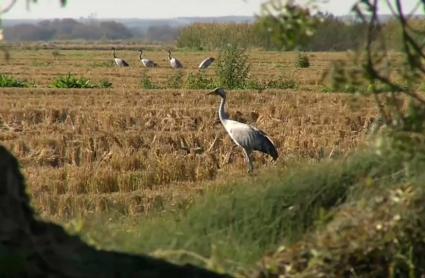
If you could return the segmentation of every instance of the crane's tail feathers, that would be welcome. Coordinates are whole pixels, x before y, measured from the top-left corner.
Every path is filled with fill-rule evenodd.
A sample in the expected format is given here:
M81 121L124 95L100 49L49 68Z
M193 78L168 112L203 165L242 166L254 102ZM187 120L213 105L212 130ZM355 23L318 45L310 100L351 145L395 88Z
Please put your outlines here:
M259 141L262 142L258 145L258 149L255 150L257 150L270 155L271 157L272 155L273 160L277 160L277 159L279 155L277 150L273 142L265 133L260 130L259 129L262 138L260 139L263 139Z

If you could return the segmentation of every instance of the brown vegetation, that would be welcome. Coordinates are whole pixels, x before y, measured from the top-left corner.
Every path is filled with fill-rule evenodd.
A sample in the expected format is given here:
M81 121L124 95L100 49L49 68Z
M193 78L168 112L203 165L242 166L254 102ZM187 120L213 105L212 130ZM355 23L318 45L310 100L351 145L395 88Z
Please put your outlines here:
M205 91L173 90L140 90L141 67L138 63L136 51L121 51L120 55L133 66L128 69L119 69L106 64L111 60L109 51L59 51L65 55L54 59L48 50L13 50L10 64L0 64L0 70L8 74L23 76L36 83L39 88L21 89L3 89L0 93L0 139L20 160L28 180L35 207L44 216L57 219L108 211L132 215L162 208L167 204L181 205L190 200L193 193L201 191L209 185L205 181L229 179L233 175L245 175L243 156L226 135L217 118L218 99L205 96ZM281 67L300 84L297 92L285 90L249 91L233 91L229 93L229 109L231 117L254 125L266 131L274 140L284 161L290 158L319 159L344 153L356 147L364 135L376 112L367 97L361 100L349 95L319 93L319 78L328 61L344 55L316 54L309 59L313 66L307 69L296 69L293 63L294 53L253 52L251 60L253 65L252 76L259 80L281 75ZM56 76L70 72L78 74L96 81L106 78L113 83L113 89L50 89L46 88ZM161 68L149 71L154 80L166 78L174 72L167 67L166 52L153 50L148 56L159 63ZM177 52L180 59L191 68L195 68L205 53ZM265 156L257 155L255 159L257 167L271 164Z

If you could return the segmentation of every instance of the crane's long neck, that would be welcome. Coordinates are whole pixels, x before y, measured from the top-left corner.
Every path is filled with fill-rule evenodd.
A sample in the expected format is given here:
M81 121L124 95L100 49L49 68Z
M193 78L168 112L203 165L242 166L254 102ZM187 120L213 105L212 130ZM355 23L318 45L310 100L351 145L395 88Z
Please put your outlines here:
M169 55L169 60L173 59L172 58L171 53L170 51L169 53L168 57Z
M139 59L142 60L143 53L144 52L140 51Z
M115 48L114 50L113 48L113 57L116 58Z
M226 120L228 119L228 117L225 112L225 109L226 97L222 97L221 99L221 103L220 104L218 114L219 112L219 118L222 123Z

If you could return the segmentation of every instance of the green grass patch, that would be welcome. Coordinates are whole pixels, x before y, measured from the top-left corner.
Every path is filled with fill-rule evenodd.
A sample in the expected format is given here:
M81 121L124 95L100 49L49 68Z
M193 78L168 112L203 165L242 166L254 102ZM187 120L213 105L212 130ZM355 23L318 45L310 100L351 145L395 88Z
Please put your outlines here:
M69 73L69 74L62 76L61 76L54 81L51 86L55 88L111 88L113 84L106 80L102 80L99 84L96 84L92 82L88 79L83 77L78 77L73 75Z
M160 87L155 84L154 83L151 78L148 72L149 71L143 71L142 76L141 83L141 87L144 89L157 89Z
M0 75L0 87L4 88L9 87L13 87L22 88L29 87L29 86L28 82L19 80L7 75L1 74Z
M180 70L176 70L173 74L168 77L166 83L165 88L180 89L183 87L184 81L184 73Z
M212 78L208 77L205 73L201 72L197 72L195 73L189 73L187 76L185 83L185 88L190 89L212 89L216 87L216 83Z

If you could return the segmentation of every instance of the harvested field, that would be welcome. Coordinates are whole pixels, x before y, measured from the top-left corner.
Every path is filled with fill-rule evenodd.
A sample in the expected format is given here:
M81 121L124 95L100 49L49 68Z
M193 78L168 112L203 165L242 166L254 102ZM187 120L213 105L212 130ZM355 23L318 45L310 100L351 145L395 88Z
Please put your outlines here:
M42 216L52 219L64 219L104 212L114 212L126 215L142 214L171 205L183 205L205 188L247 174L242 152L231 142L218 120L217 111L219 99L205 95L206 91L200 90L170 89L145 90L140 87L141 66L137 60L137 52L133 50L117 51L118 56L124 58L133 66L127 69L112 67L110 50L59 50L60 55L53 58L51 49L16 49L11 51L12 59L7 63L3 61L0 65L2 73L28 80L36 84L34 88L17 89L0 89L0 141L18 157L28 180L34 205ZM311 68L298 70L294 65L295 53L286 53L251 51L252 76L260 80L284 75L296 80L299 88L292 90L239 90L229 92L229 110L231 118L252 124L265 131L272 137L280 153L279 164L291 159L319 159L341 155L355 148L362 140L376 113L373 103L367 98L360 99L348 94L325 94L320 92L320 78L330 60L342 58L344 53L311 55ZM97 81L105 79L113 83L113 89L59 89L47 88L55 78L69 72ZM160 68L149 71L153 80L164 80L174 72L168 67L165 50L152 49L145 54L160 64ZM186 71L194 71L201 58L214 53L176 51L174 55L191 68ZM257 174L264 167L272 167L273 163L265 155L255 154Z

